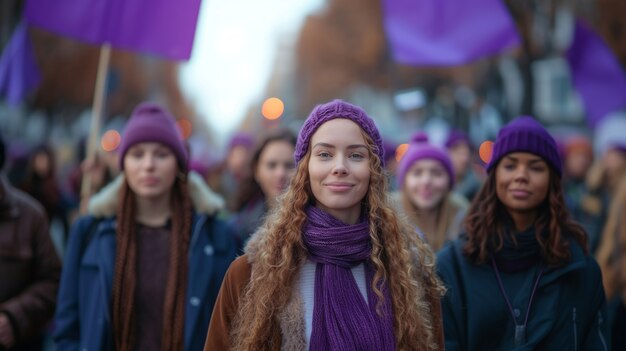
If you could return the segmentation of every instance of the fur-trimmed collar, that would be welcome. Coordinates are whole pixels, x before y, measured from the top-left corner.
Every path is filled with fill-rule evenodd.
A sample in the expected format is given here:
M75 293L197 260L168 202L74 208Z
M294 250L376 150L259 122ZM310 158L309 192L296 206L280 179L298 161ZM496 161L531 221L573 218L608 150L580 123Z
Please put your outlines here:
M211 189L197 172L190 171L187 177L190 197L196 212L209 214L211 215L223 209L225 203L222 197ZM96 217L106 217L113 216L116 212L119 192L124 182L124 176L121 174L113 180L113 181L103 188L90 199L88 206L88 213Z

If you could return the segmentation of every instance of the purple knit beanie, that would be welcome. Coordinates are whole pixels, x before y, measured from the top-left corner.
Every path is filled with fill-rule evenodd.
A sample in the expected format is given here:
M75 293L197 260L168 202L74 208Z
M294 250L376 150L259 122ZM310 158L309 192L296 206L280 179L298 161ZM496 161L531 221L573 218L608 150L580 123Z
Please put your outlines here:
M254 137L250 134L243 132L238 132L232 136L228 144L227 148L229 151L233 149L238 146L241 146L251 151L255 143Z
M298 136L294 154L296 165L302 159L308 150L311 137L321 125L333 119L340 118L348 119L354 122L373 139L377 149L372 151L377 154L380 159L384 167L385 155L381 136L373 120L368 116L364 110L359 107L340 100L334 100L334 101L319 105L315 107L304 123Z
M449 133L444 145L448 149L452 148L454 146L460 142L465 142L470 148L471 150L472 146L472 145L469 138L466 133L462 131L457 129L454 129Z
M405 176L412 165L419 160L428 159L433 159L440 162L446 171L449 177L449 185L451 190L454 186L455 180L455 176L450 158L446 150L429 143L427 134L418 131L412 138L408 149L399 162L397 174L397 179L399 188L403 188Z
M557 145L555 140L541 124L533 118L528 116L522 116L515 119L502 128L499 132L493 147L492 156L486 168L489 171L496 166L501 159L509 153L518 152L528 152L541 157L561 176L562 174L562 164Z
M170 148L177 158L178 164L181 170L187 171L188 167L188 156L181 133L174 119L169 112L159 105L154 103L141 103L133 111L124 131L119 150L119 161L120 169L123 170L123 163L124 157L130 147L138 143L145 142L157 142L165 145Z

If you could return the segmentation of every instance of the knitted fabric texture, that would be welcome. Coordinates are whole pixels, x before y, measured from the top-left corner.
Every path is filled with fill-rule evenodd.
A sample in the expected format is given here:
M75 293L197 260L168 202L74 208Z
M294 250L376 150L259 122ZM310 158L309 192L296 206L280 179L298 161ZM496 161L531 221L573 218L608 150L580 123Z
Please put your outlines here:
M397 179L399 188L403 188L404 180L408 171L415 162L426 159L432 159L440 162L448 175L449 179L449 186L451 190L454 186L455 180L455 176L451 160L446 150L429 143L428 137L425 133L421 132L416 134L412 138L408 149L399 162L397 173Z
M556 141L540 123L533 118L528 116L523 116L515 119L500 130L493 146L492 156L487 166L487 172L496 166L501 159L508 154L515 152L526 152L534 154L544 159L557 173L560 177L562 174L562 164Z
M381 136L377 127L373 119L368 116L364 110L359 107L340 100L334 100L334 101L319 105L315 107L304 123L298 136L294 157L296 164L302 159L308 150L311 137L321 125L333 119L340 118L348 119L354 122L372 138L376 146L373 152L377 154L383 164L385 160L385 153Z
M127 124L123 134L119 151L119 161L120 169L123 170L123 160L130 147L138 143L145 142L158 142L168 147L175 154L179 166L181 170L186 172L188 168L188 154L182 136L174 119L169 112L159 105L154 103L142 103L135 108Z
M304 243L309 253L309 259L316 263L313 317L310 344L310 350L395 350L396 343L393 328L393 315L389 290L386 284L379 285L384 297L381 307L382 317L377 313L376 308L379 299L372 289L373 269L369 261L371 250L371 241L369 235L369 224L366 219L354 225L346 224L315 207L308 207L307 218L303 232ZM351 268L365 262L367 293L367 302L362 295L351 272Z

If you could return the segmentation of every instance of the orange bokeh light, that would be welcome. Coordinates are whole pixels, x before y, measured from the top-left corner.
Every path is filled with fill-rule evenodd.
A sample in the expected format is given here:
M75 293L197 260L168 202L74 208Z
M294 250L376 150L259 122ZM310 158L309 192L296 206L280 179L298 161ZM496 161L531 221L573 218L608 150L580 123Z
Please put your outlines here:
M190 137L192 133L193 129L192 122L187 119L181 119L177 121L177 124L181 132L184 139L186 139Z
M283 101L276 97L272 97L265 100L262 106L262 114L266 119L273 120L280 118L284 111L284 105Z
M104 133L101 139L101 146L104 151L110 152L116 150L119 146L121 142L121 137L119 132L115 130L111 129Z
M409 146L409 144L404 143L406 144L401 144L396 148L395 157L396 161L398 161L398 163L407 151Z
M485 163L489 163L491 159L493 151L493 147L494 143L491 141L485 141L480 145L479 150L479 156L481 160Z

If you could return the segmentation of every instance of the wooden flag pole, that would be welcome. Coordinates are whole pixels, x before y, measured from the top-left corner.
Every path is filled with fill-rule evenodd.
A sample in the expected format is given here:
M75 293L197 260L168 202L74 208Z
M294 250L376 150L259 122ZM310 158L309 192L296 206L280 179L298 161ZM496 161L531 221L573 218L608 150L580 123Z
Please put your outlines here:
M104 103L106 96L106 82L110 59L111 47L110 43L105 43L101 46L92 109L92 116L90 126L90 131L87 143L86 162L89 168L93 167L97 161L96 156L104 109ZM83 169L83 174L81 188L80 214L86 213L88 202L92 194L91 179L91 174L89 170Z

